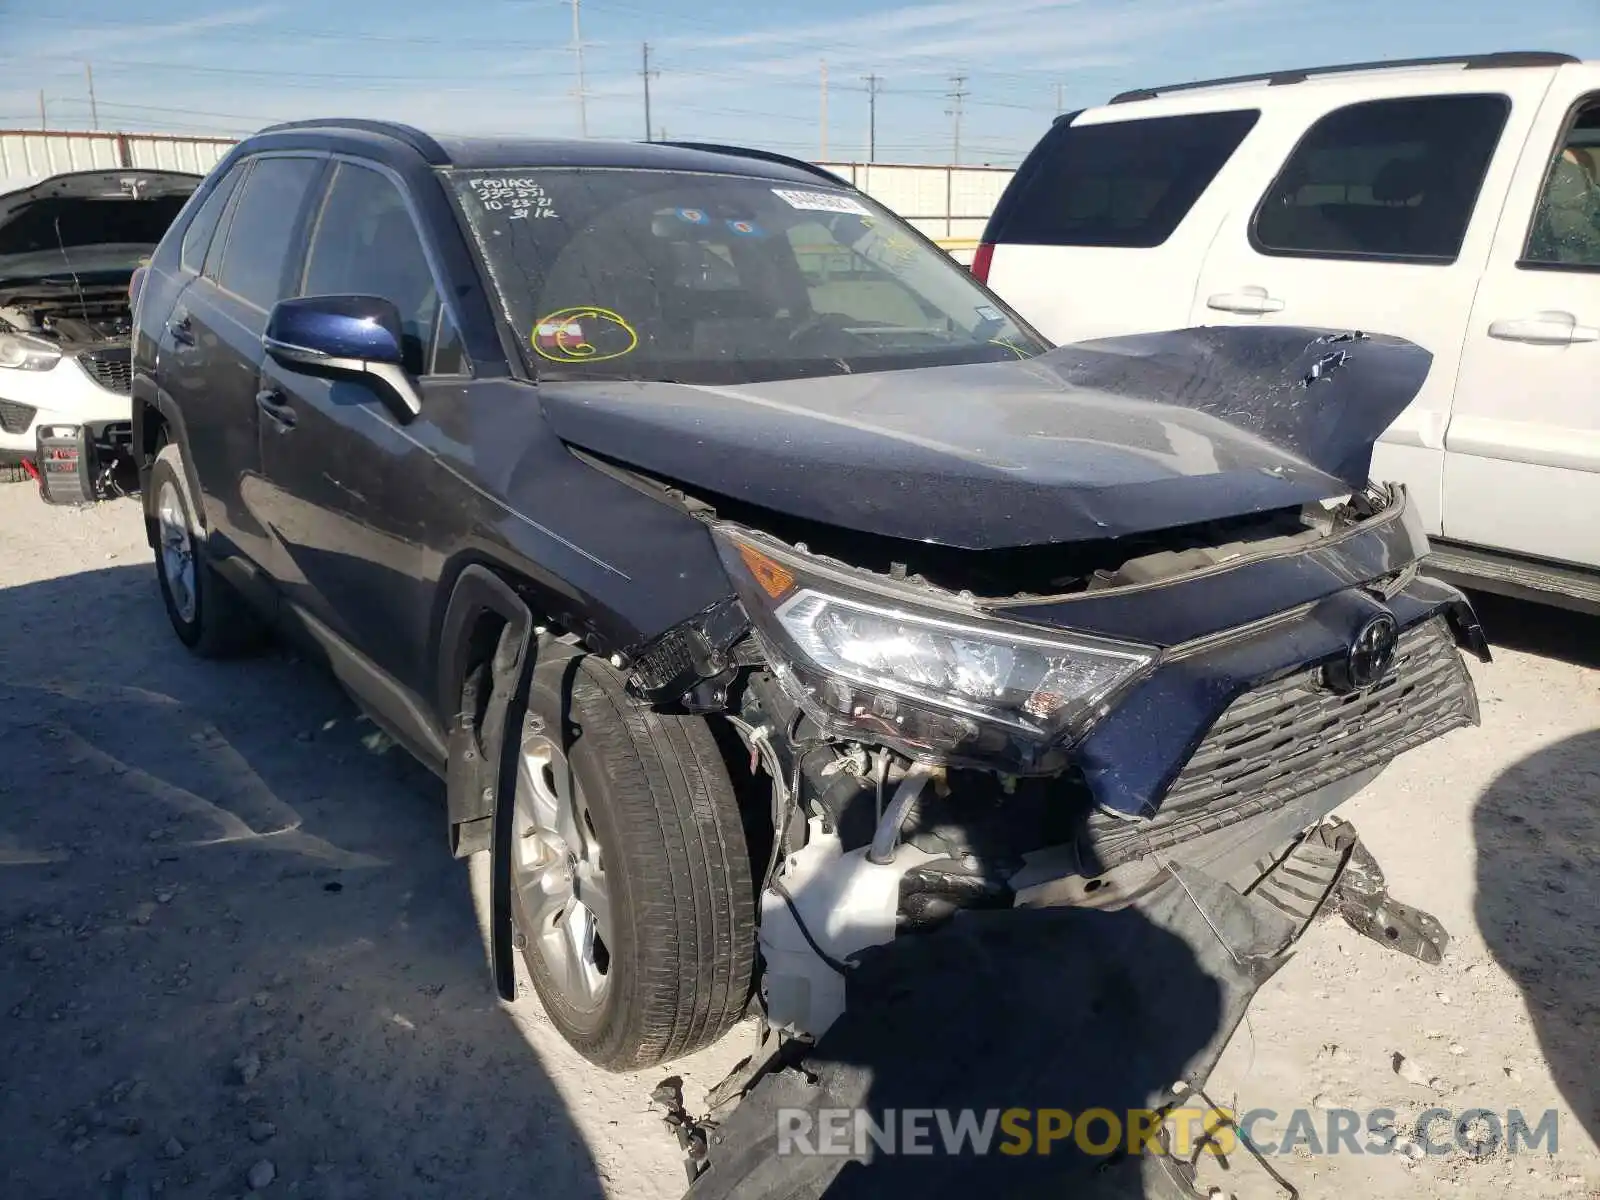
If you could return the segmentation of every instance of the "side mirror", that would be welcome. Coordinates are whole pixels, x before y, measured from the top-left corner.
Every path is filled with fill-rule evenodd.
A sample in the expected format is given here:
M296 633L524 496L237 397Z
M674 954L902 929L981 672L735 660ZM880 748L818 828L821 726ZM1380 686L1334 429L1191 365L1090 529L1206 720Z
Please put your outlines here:
M384 298L365 296L312 296L279 301L269 315L262 345L275 362L290 370L309 375L336 378L362 378L374 386L398 420L409 421L420 413L421 403L417 388L404 366L402 325L397 308Z

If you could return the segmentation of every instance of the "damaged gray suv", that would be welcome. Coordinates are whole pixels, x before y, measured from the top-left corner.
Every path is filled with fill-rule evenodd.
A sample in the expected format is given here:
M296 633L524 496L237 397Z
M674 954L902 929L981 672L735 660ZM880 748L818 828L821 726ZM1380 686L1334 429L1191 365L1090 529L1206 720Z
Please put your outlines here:
M167 235L140 284L133 377L134 440L162 593L178 637L207 655L245 649L269 625L317 649L371 717L447 781L450 848L494 856L494 967L508 999L518 950L553 1024L604 1068L650 1066L707 1045L755 1006L779 1054L816 1047L878 1000L858 982L868 958L958 931L1031 927L1029 912L1143 913L1201 960L1278 962L1321 908L1337 904L1382 940L1436 960L1445 936L1430 917L1393 903L1350 826L1324 820L1399 754L1478 717L1460 647L1488 656L1473 610L1459 592L1418 572L1427 544L1404 490L1367 479L1373 441L1417 391L1431 363L1424 349L1382 336L1307 329L1196 329L1053 348L917 231L835 177L800 162L724 147L436 139L403 126L333 120L276 127L243 142L208 178ZM769 1059L762 1055L721 1096L748 1091Z

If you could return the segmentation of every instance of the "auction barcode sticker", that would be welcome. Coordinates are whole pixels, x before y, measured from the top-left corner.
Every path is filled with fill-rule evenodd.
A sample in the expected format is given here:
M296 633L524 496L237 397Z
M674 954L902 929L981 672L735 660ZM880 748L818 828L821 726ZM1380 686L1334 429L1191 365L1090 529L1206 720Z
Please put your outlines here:
M818 192L774 188L772 193L797 210L816 211L869 215L869 209L853 197L840 193Z

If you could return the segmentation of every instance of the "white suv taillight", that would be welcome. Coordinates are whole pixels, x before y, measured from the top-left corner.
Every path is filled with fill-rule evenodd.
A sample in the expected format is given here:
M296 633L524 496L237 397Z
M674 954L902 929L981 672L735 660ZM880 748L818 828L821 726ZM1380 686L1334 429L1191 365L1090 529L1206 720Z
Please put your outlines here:
M995 248L993 244L987 243L981 243L976 250L970 271L981 283L987 283L993 254Z

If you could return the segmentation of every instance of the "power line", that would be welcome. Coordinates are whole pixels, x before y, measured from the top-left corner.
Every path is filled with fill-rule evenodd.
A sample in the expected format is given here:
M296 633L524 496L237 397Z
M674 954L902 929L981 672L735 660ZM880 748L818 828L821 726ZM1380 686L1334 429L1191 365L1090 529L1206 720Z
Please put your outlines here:
M951 77L952 88L946 95L952 104L952 108L946 110L947 114L953 117L953 136L952 165L960 166L961 128L964 102L968 94L966 89L967 75L959 74Z

